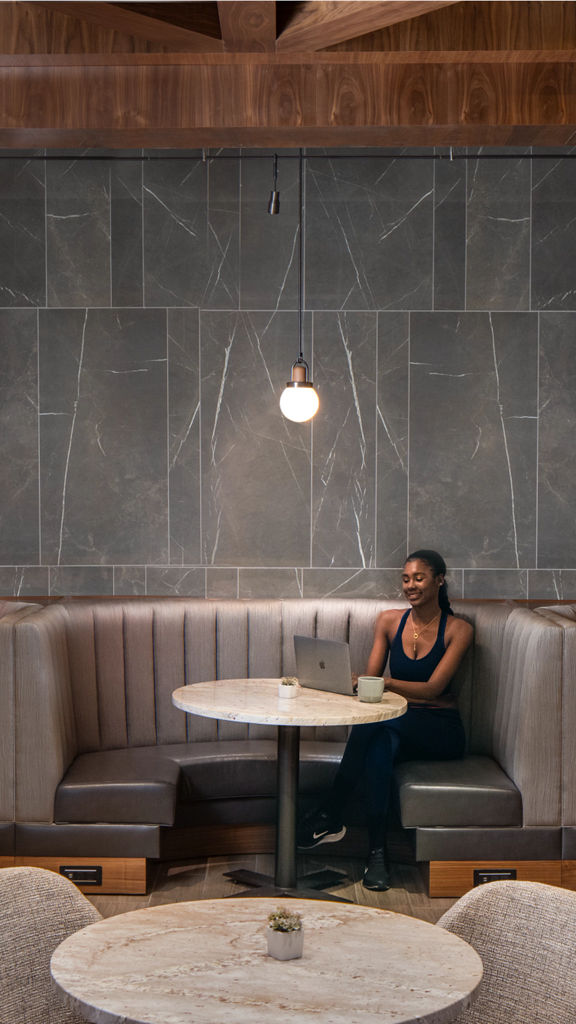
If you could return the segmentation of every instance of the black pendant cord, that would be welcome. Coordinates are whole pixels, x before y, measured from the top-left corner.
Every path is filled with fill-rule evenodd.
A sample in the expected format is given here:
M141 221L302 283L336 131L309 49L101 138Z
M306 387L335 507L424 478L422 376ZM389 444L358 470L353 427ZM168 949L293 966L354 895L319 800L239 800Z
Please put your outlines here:
M299 362L303 362L303 274L304 252L304 229L303 225L304 219L303 171L303 152L301 148L299 151L299 262L298 275L298 323L299 345Z

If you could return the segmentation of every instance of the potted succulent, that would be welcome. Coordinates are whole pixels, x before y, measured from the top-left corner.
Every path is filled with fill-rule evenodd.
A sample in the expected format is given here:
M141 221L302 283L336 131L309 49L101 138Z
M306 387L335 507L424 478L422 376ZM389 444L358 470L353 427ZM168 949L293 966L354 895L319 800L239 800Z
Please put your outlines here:
M297 696L300 689L298 679L292 676L283 676L278 685L278 691L280 699L291 699Z
M302 918L299 913L292 913L283 907L279 907L269 914L267 931L268 955L280 960L288 960L302 957L303 949L303 935Z

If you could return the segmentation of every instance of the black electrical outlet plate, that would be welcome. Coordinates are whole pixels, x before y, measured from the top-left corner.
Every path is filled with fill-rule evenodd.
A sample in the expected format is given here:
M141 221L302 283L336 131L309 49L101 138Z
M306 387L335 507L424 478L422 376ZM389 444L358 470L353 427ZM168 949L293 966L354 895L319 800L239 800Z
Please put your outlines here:
M516 869L474 869L474 886L480 885L495 881L516 880Z
M102 886L102 867L99 865L77 865L60 865L59 869L59 873L64 876L77 885L98 886Z

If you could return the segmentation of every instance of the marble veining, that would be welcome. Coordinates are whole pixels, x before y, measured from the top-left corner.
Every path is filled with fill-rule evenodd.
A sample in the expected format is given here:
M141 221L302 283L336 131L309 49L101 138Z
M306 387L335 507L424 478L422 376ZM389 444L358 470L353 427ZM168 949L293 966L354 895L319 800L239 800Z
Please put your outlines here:
M312 544L313 560L316 565L333 565L338 557L338 564L369 568L375 565L375 465L376 341L376 316L371 313L318 314L314 314L314 341L315 373L324 412L322 420L314 422L314 458Z
M432 160L424 150L307 151L304 186L304 353L320 392L320 413L311 424L289 424L278 413L278 398L298 350L298 153L286 150L279 158L280 216L267 215L273 154L185 150L159 154L125 151L91 159L89 151L5 153L0 165L0 341L3 368L0 458L5 500L0 515L0 568L7 594L164 593L232 596L391 596L407 550L435 545L458 574L454 597L571 597L576 550L571 438L576 421L573 376L576 238L575 149L568 147L528 160L523 150L468 150L467 159ZM134 358L117 360L124 347Z
M37 406L38 376L37 362L38 354L36 324L33 310L7 310L0 310L0 362L2 369L0 376L0 469L4 498L0 512L0 563L9 564L14 560L33 564L38 561L39 553L37 525L38 521L38 410Z
M277 413L279 394L289 373L286 357L286 341L297 327L297 316L291 313L223 313L203 314L201 347L202 387L203 556L207 564L234 564L233 552L243 551L243 565L297 565L307 562L309 543L306 530L310 514L310 456L306 438L311 427L292 424Z
M381 701L375 704L362 703L357 697L325 692L302 686L296 698L288 702L280 700L278 696L278 678L253 678L249 679L223 679L196 683L176 689L172 695L173 704L186 712L207 717L254 724L317 726L359 724L398 717L406 711L407 703L404 697L386 691Z
M356 905L309 900L290 900L290 907L303 915L304 951L301 959L281 962L266 955L266 925L268 913L278 905L278 900L256 897L176 903L119 915L91 925L65 940L52 956L51 973L68 1002L95 1024L263 1024L271 1021L311 1024L320 1020L336 1024L441 1024L457 1017L471 1002L482 975L482 963L475 951L458 937L431 924L398 914Z

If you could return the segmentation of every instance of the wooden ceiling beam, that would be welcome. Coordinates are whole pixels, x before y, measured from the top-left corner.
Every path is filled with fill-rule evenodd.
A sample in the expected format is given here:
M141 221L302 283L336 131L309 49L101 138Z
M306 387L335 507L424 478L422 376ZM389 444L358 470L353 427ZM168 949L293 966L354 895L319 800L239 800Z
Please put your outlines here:
M315 51L386 27L455 4L458 0L446 2L422 2L418 0L384 0L380 2L365 2L361 0L350 0L346 2L339 0L311 0L300 6L287 27L277 39L277 51Z
M272 54L255 52L245 53L208 53L204 54L167 52L163 53L130 53L0 54L0 67L50 67L55 68L82 67L121 67L186 66L229 67L247 65L276 67L287 66L294 67L304 64L310 68L327 66L346 67L377 65L459 65L463 66L483 64L498 65L576 64L576 49L559 50L528 50L420 51L347 53L337 51L295 54L290 53Z
M113 4L96 0L89 2L78 2L71 0L64 2L36 0L35 6L73 18L95 23L109 29L159 44L178 45L183 51L206 52L220 52L224 49L222 41L164 21L118 7Z
M253 2L226 0L226 2L218 2L218 12L224 49L228 52L274 52L276 44L276 3L265 0L257 0Z
M81 139L84 146L166 146L181 133L181 145L299 145L331 145L379 145L394 134L403 136L407 145L418 137L449 145L501 143L502 134L522 129L525 144L537 144L544 130L563 145L576 124L576 65L568 62L517 63L430 64L365 62L297 65L252 61L221 63L162 61L158 62L104 66L28 66L5 62L0 67L0 132L4 145L23 145L22 138L49 146L71 145L70 138Z

